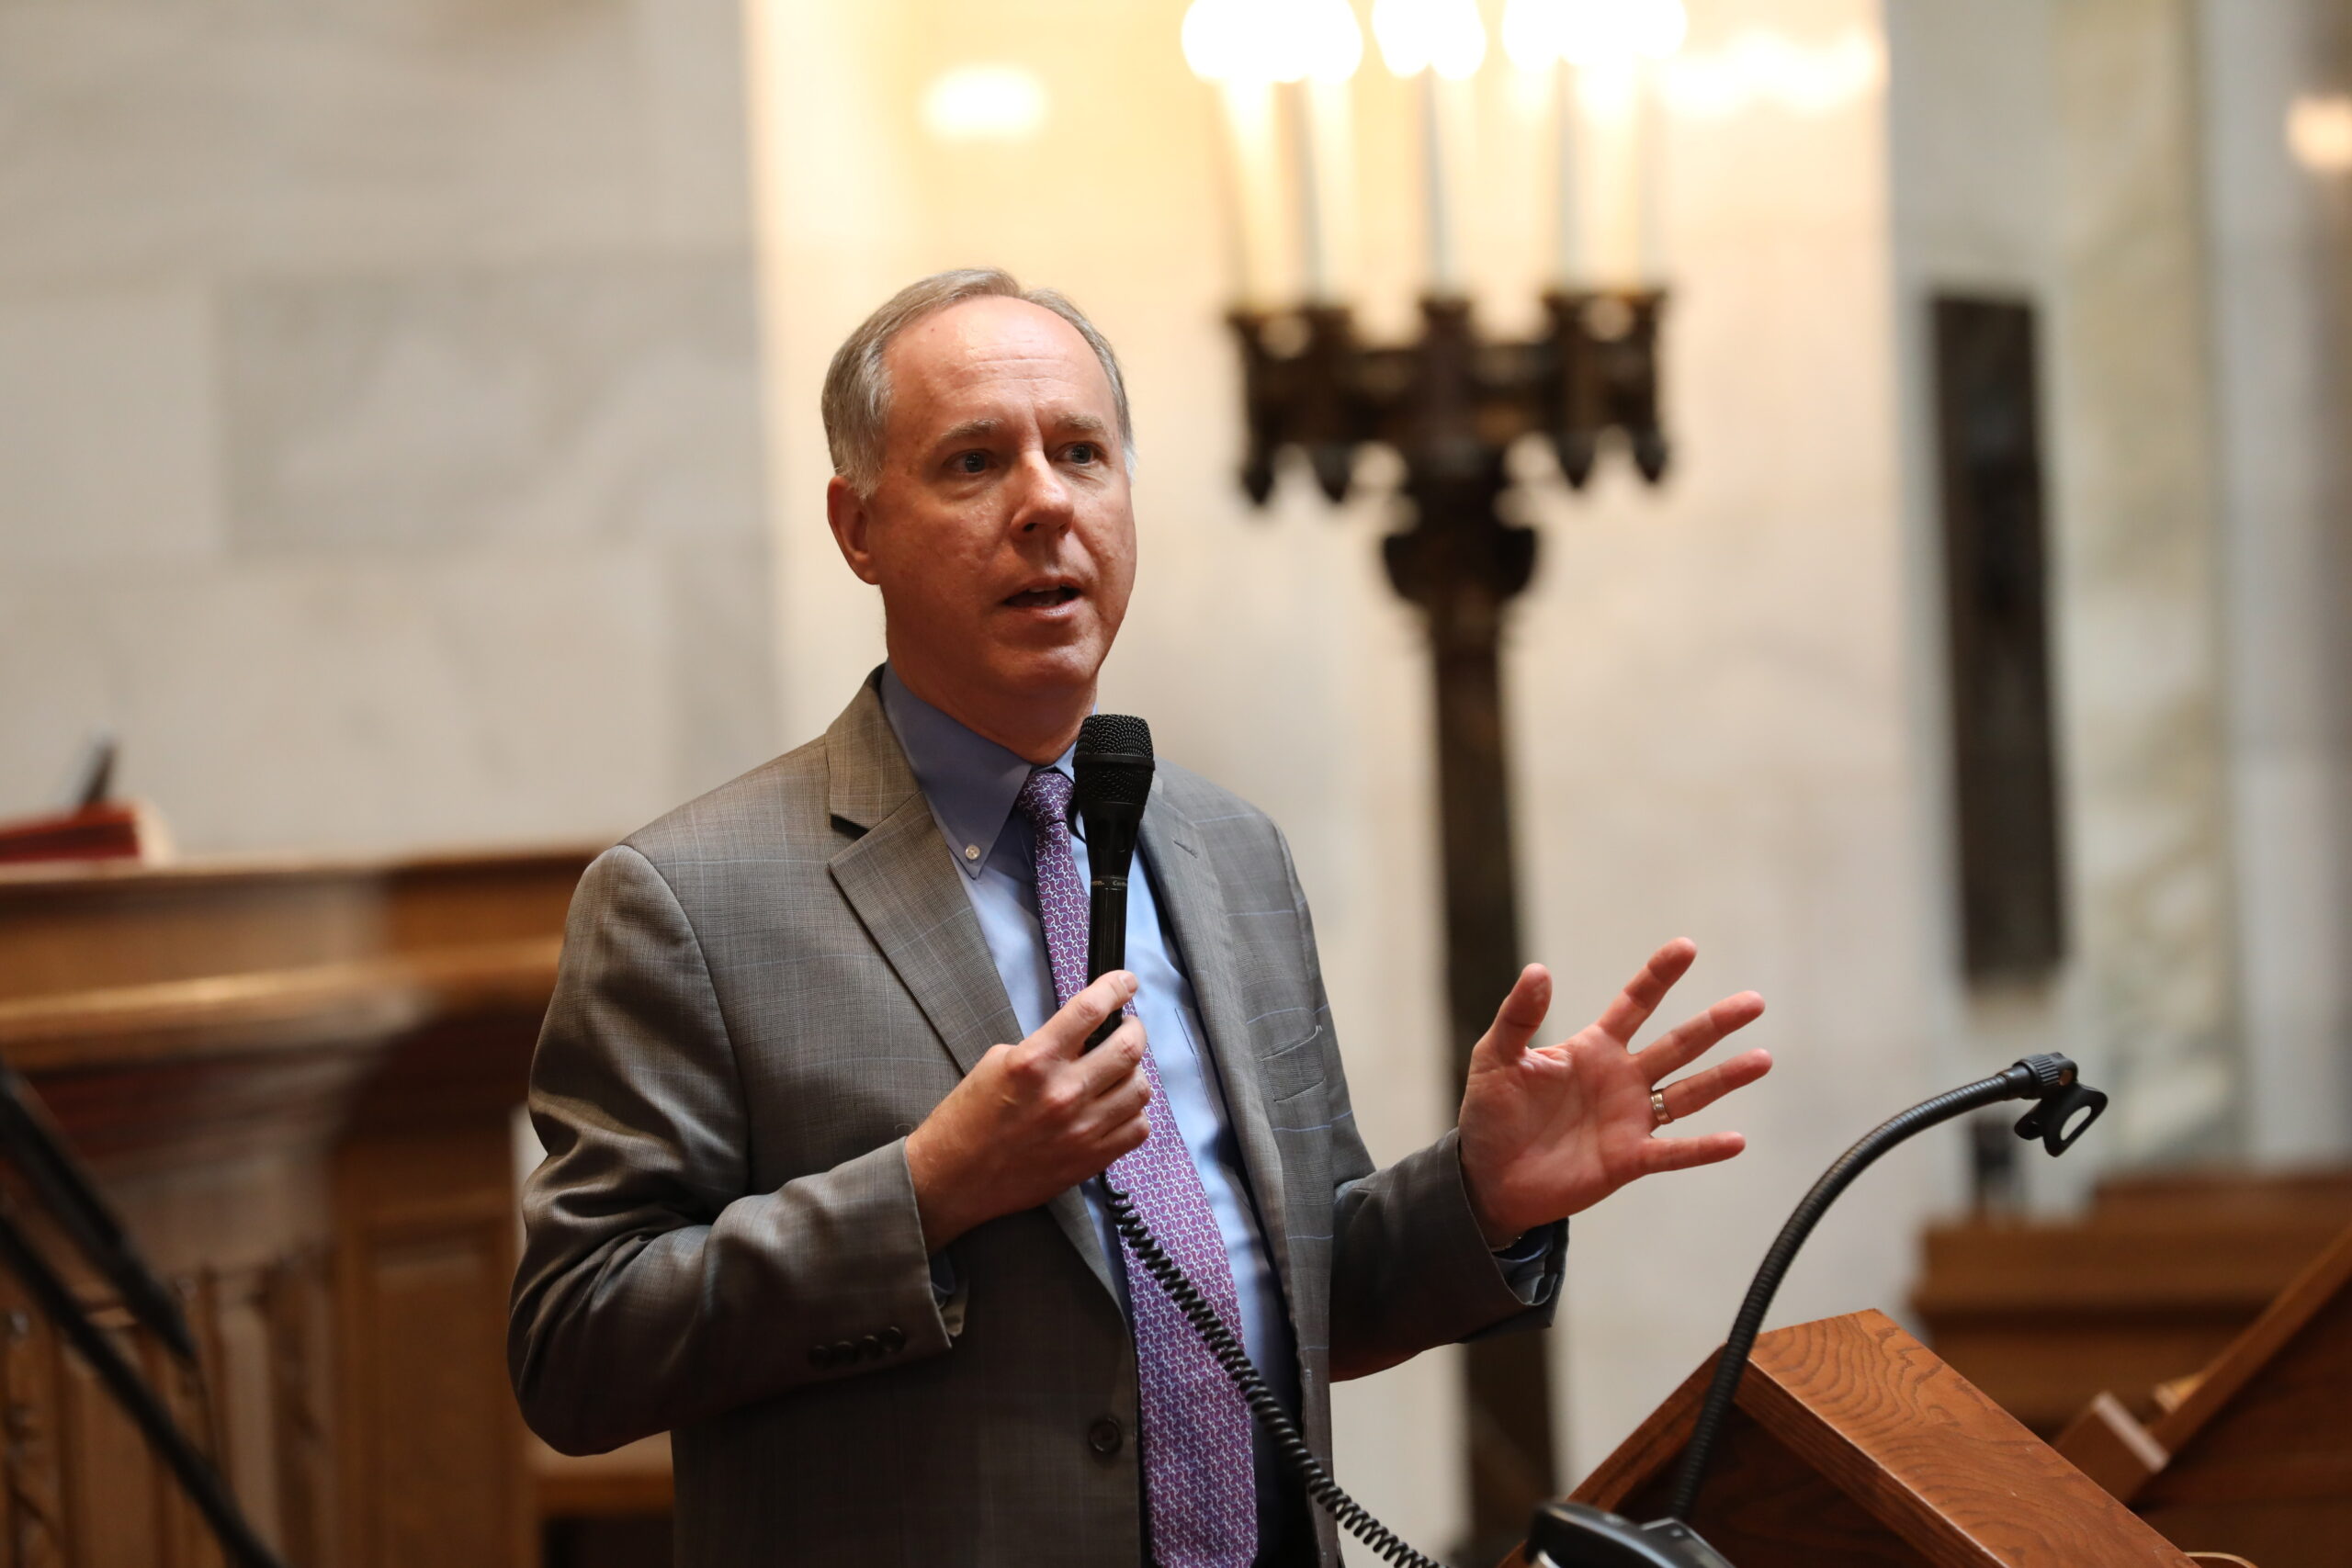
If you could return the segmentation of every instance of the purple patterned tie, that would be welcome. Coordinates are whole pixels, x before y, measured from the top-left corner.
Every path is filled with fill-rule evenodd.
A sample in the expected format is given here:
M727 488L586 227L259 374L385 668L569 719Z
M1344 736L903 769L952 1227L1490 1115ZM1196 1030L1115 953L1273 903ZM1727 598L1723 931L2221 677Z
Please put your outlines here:
M1175 1306L1129 1255L1123 1259L1130 1280L1143 1429L1142 1456L1149 1509L1153 1562L1160 1568L1248 1568L1255 1554L1257 1530L1250 1412L1246 1404ZM1222 1237L1190 1154L1164 1097L1156 1066L1148 1051L1142 1064L1151 1092L1148 1142L1113 1164L1110 1173L1161 1244L1230 1328L1238 1325L1238 1294ZM1057 770L1035 770L1016 801L1034 827L1036 896L1058 1007L1084 987L1090 918L1088 892L1077 871L1067 816L1073 783Z

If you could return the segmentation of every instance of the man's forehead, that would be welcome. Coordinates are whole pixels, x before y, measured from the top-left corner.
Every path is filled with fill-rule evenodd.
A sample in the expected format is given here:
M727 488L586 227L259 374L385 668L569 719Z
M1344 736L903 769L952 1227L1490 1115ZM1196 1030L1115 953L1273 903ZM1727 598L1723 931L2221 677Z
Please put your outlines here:
M895 409L911 412L923 404L940 401L970 402L1010 394L1030 401L1039 393L1089 406L1099 400L1106 415L1113 401L1108 378L1091 346L1072 324L1046 308L1009 297L985 297L958 302L913 324L891 342L887 359Z

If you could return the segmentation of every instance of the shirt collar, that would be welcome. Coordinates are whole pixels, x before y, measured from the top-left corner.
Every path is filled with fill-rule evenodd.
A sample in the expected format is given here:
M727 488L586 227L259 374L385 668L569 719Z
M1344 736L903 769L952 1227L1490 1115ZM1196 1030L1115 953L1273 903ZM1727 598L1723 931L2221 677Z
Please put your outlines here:
M1018 796L1034 768L1024 758L981 736L911 693L887 664L879 685L884 710L947 843L952 858L968 878L978 879L1009 822ZM1053 764L1069 773L1073 747Z

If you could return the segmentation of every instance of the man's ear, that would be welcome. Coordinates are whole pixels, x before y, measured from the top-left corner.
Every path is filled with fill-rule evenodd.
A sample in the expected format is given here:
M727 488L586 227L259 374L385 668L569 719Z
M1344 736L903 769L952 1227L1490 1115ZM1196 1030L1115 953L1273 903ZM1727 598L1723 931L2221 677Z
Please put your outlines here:
M878 582L869 542L871 518L866 503L845 479L836 474L827 483L826 504L829 526L846 563L861 581L872 585Z

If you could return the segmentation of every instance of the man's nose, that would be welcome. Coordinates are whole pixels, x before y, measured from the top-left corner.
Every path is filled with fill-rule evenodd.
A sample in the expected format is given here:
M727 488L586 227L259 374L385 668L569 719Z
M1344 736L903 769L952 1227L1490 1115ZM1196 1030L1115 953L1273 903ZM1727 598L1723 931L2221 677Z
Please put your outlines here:
M1018 532L1030 533L1068 528L1074 517L1073 498L1066 479L1042 450L1026 453L1016 466L1015 500L1012 524Z

